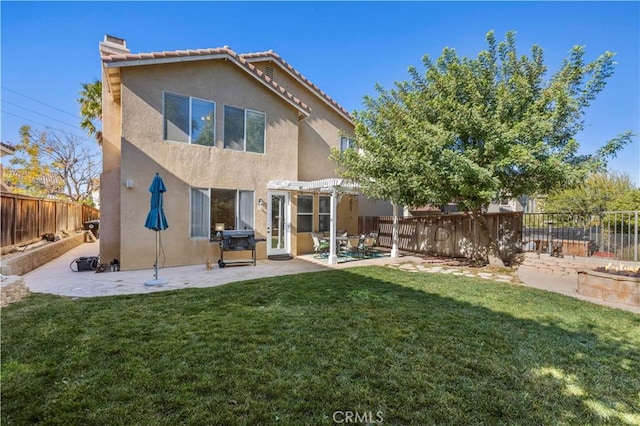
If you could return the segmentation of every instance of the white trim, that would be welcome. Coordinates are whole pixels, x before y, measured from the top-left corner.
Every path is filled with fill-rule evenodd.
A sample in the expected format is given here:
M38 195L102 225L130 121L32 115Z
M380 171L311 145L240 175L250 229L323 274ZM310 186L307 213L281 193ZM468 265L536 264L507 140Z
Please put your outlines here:
M338 196L338 192L335 188L331 190L330 211L330 246L329 248L330 252L327 260L329 265L338 264L337 249L337 241L336 237L337 227L337 212Z
M328 264L337 264L338 261L336 252L337 246L336 240L337 218L337 206L341 194L346 193L357 193L360 188L358 185L345 179L337 178L328 178L308 182L302 181L293 181L281 180L269 181L267 186L269 191L273 190L286 191L295 191L325 193L331 194L330 207L330 243L328 260Z
M327 178L319 180L307 181L272 180L268 182L268 189L306 191L325 193L331 193L334 189L342 193L356 193L360 191L360 186L357 184L348 180L339 178Z
M291 254L291 243L292 239L291 230L292 217L291 216L291 194L287 191L273 191L269 190L267 193L267 228L271 231L267 231L267 256L282 254ZM285 220L283 224L284 236L284 249L276 249L272 248L273 228L272 230L273 218L273 213L272 209L273 205L271 198L273 196L284 196L284 212Z

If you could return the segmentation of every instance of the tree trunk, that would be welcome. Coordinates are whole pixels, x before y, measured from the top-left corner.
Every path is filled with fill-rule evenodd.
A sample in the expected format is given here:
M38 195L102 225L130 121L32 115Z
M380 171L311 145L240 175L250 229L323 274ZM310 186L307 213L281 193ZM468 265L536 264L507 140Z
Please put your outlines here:
M474 224L479 231L479 236L480 238L475 241L476 246L474 250L474 259L487 262L492 266L505 267L504 263L501 257L499 246L497 240L490 230L487 223L486 218L479 209L471 213Z
M393 218L392 237L391 241L392 243L391 258L395 258L399 257L398 241L399 237L399 218L398 207L399 207L397 203L392 203L393 211Z

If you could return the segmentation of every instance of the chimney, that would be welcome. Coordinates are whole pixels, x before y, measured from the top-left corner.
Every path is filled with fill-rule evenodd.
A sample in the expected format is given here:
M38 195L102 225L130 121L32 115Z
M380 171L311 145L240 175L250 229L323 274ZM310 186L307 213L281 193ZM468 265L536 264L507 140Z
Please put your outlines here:
M126 40L124 39L113 36L106 34L103 41L99 45L99 49L102 55L111 56L109 55L126 54L131 52L126 46Z

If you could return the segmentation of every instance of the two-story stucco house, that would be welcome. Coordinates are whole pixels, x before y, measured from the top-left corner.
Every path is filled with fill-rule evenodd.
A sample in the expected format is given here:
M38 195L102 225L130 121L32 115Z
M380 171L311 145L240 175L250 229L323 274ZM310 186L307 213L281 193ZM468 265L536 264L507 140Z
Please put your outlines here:
M239 54L227 47L207 49L132 54L122 39L106 36L99 46L103 69L103 173L101 177L101 224L100 255L105 262L117 258L124 270L150 268L154 262L154 233L143 226L149 207L149 185L157 171L165 182L164 207L170 228L161 232L165 266L201 264L219 257L219 246L209 241L217 223L225 229L253 229L257 237L267 240L257 245L258 260L273 255L296 255L313 251L311 232L344 229L351 233L357 233L358 196L340 189L334 165L329 159L330 149L347 145L355 127L348 112L273 51Z

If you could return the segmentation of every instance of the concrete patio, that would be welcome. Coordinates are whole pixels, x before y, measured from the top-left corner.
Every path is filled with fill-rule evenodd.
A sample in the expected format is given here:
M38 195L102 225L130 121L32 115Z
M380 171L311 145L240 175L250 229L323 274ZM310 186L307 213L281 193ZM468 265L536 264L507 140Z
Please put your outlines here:
M204 264L191 266L163 268L159 269L159 277L169 279L166 285L150 286L143 284L154 277L154 269L96 273L92 271L73 272L70 267L76 258L83 256L94 256L98 254L98 244L86 243L78 246L52 261L24 275L24 282L32 292L54 294L72 297L88 297L130 294L140 294L189 288L211 287L233 282L268 277L376 264L380 265L392 263L419 262L420 258L408 255L397 258L383 257L328 265L324 259L317 259L312 255L301 256L290 260L258 260L256 266L228 266L220 269L215 263L210 271Z
M380 257L328 265L326 259L318 258L311 254L297 257L290 260L259 260L256 266L230 266L220 269L215 265L211 270L207 270L205 264L181 267L161 268L158 275L169 280L167 284L156 286L148 286L143 284L155 276L152 268L144 270L97 273L92 271L74 272L69 268L76 258L83 256L92 256L97 254L98 244L85 243L71 250L54 260L26 274L22 278L30 291L38 293L47 293L76 298L133 294L142 294L179 289L212 287L233 282L260 278L371 265L386 265L409 272L428 273L451 273L455 275L476 276L480 278L508 282L558 293L594 303L633 312L640 313L638 308L620 303L608 302L588 297L577 293L577 281L565 274L550 270L545 272L526 268L512 272L513 278L509 280L499 275L492 276L486 273L460 270L457 274L453 269L433 267L426 262L424 257L401 252L399 258L392 258L385 253Z

